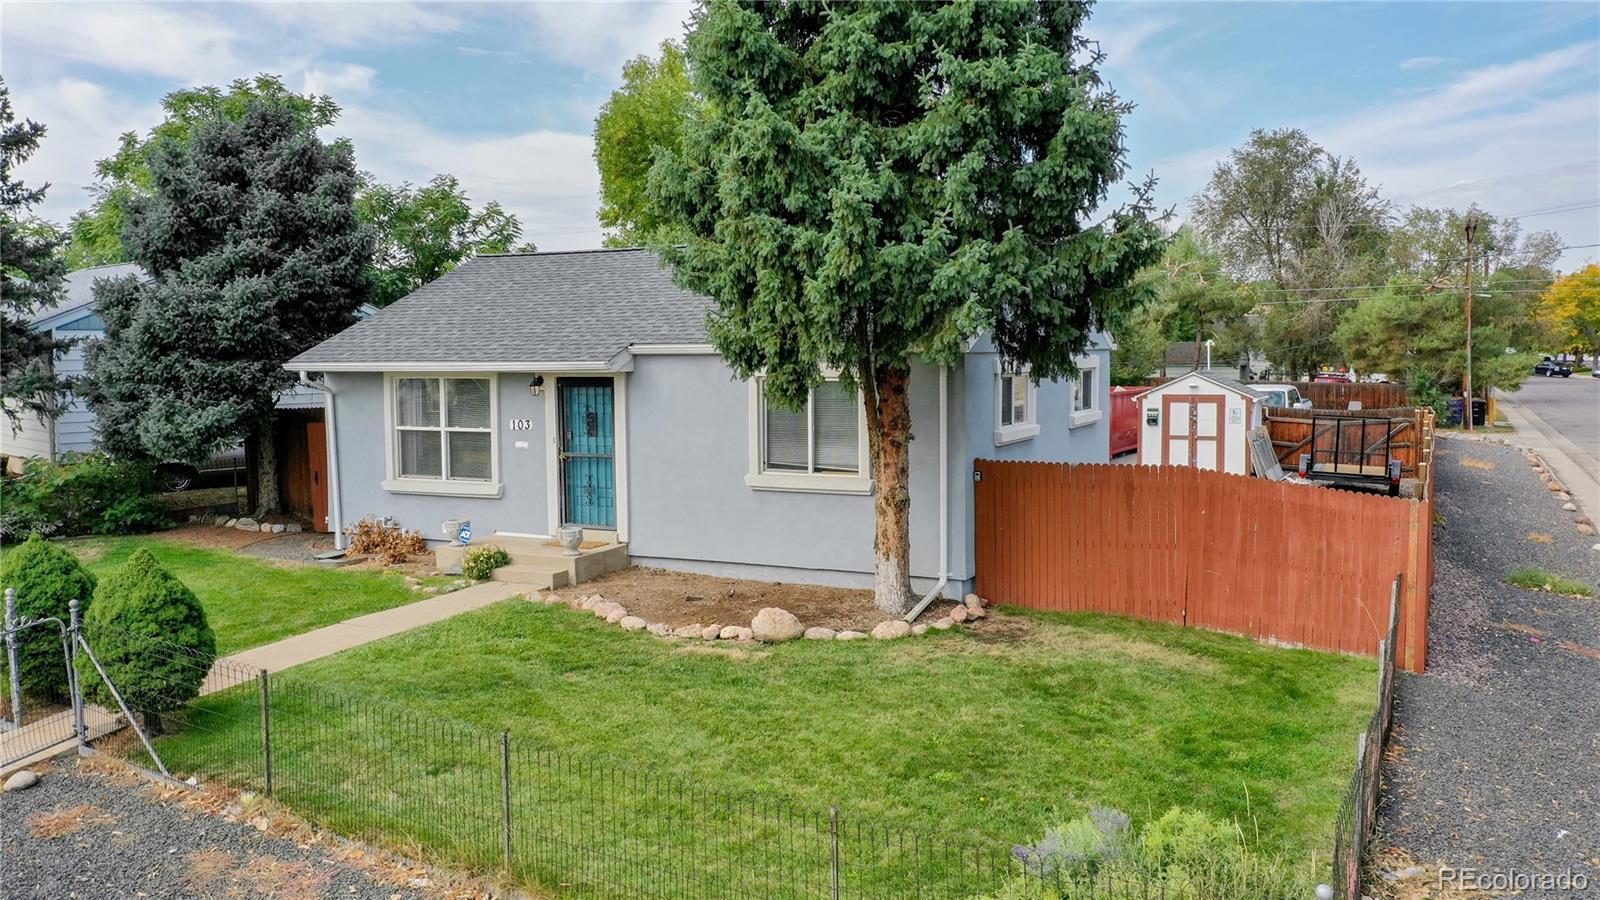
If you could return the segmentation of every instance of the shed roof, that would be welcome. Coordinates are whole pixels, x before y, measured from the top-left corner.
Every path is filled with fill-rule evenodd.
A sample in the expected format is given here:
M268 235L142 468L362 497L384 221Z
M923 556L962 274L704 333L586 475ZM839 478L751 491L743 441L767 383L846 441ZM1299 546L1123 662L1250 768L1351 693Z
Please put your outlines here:
M1235 379L1218 376L1206 371L1196 369L1179 375L1140 393L1139 397L1163 390L1190 376L1194 376L1223 388L1257 400L1266 399L1267 395Z
M678 287L654 253L640 249L482 255L465 261L447 274L296 357L286 365L298 369L364 371L440 368L502 369L533 368L601 369L610 366L632 344L696 344L706 342L705 316L711 300Z

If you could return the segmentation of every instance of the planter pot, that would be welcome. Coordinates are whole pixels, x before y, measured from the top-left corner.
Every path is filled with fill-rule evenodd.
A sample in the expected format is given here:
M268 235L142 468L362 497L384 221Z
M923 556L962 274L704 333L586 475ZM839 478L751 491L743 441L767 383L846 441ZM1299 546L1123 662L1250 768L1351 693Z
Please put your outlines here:
M558 529L557 535L558 541L563 549L563 556L574 557L579 556L583 533L582 528L574 526L564 526Z

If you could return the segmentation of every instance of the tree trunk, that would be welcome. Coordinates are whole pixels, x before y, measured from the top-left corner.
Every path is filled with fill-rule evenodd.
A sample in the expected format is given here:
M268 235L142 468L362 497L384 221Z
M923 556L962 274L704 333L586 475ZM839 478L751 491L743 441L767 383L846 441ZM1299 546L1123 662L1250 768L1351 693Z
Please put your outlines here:
M269 424L257 430L253 438L256 448L257 503L254 515L258 520L264 516L282 512L278 479L278 471L273 428Z
M910 540L909 447L911 423L908 393L910 371L892 365L873 368L863 365L862 384L875 495L874 602L885 613L898 615L904 612L911 597L909 566Z

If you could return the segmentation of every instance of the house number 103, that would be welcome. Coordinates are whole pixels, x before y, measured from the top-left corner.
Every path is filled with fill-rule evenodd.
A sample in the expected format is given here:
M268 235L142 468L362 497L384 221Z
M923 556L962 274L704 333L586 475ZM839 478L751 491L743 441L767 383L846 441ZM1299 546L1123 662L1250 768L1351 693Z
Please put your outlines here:
M511 418L508 423L509 429L513 431L528 431L533 429L533 420L529 418Z

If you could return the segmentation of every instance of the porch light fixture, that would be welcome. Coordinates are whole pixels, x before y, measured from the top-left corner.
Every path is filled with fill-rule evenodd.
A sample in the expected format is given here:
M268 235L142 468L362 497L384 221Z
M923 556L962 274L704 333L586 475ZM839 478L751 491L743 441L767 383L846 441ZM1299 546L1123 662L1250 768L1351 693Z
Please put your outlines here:
M530 395L534 397L540 397L542 394L542 388L545 380L544 376L535 374L529 384Z

